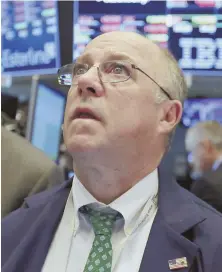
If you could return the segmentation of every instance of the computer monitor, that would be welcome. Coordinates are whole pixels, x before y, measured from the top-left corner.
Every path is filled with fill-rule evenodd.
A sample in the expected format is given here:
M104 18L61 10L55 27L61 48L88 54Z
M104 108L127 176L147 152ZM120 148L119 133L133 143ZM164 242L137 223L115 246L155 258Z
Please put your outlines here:
M193 126L194 125L198 122L205 121L214 120L222 124L222 98L190 98L184 101L184 108L182 118L182 122L184 126L189 127Z
M17 76L23 76L56 73L59 67L72 61L72 32L73 34L72 28L66 27L72 24L73 20L73 5L71 1L60 1L56 0L44 1L20 1L1 1L1 12L2 16L1 20L2 24L1 32L2 48L1 46L2 66L2 73Z
M216 76L222 74L222 1L214 1L198 0L194 1L186 0L168 0L164 1L146 0L131 1L119 0L97 0L95 1L74 1L73 59L75 60L83 52L86 45L93 39L99 35L107 32L119 30L122 31L133 31L139 33L153 41L170 50L178 61L180 68L185 72L200 75Z
M2 38L2 73L14 75L23 75L53 73L60 67L59 31L58 26L58 12L57 1L53 0L54 1L2 1L2 28L1 32Z
M60 92L46 86L42 84L39 84L37 89L34 108L32 119L31 132L31 143L36 147L40 149L50 158L55 161L57 160L59 152L60 141L62 129L63 118L64 114L64 110L66 99L65 95L61 94Z
M153 0L149 1L112 1L106 0L102 1L98 0L96 1L74 1L74 31L73 35L74 39L73 46L73 59L75 60L83 51L86 45L93 39L99 35L111 31L131 31L139 33L163 46L161 47L166 47L168 42L168 30L166 24L166 5L165 1L157 1Z
M222 74L222 1L211 1L199 0L193 1L183 0L179 1L171 0L167 0L167 23L169 31L169 38L168 47L178 61L179 65L183 71L198 75L219 76Z

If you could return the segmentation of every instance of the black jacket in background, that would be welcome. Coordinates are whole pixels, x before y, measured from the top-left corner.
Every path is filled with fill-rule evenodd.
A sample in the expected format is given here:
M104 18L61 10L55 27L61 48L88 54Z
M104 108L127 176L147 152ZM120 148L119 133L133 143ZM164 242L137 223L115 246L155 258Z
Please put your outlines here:
M205 201L216 209L220 212L222 213L222 164L220 164L220 166L215 170L209 171L204 174L201 178L193 182L193 184L191 188L191 192L195 194L198 197Z

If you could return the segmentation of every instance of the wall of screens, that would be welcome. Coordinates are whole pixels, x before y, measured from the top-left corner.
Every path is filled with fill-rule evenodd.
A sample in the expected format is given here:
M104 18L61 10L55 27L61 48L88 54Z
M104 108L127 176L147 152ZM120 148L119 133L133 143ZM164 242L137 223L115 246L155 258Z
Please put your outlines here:
M187 1L181 0L183 1L167 1L167 7L169 34L169 42L168 46L175 56L178 61L181 68L186 71L190 71L202 74L207 74L204 72L212 72L211 75L221 74L222 68L222 1L214 0L207 1L205 0Z
M166 25L166 6L165 1L146 1L146 5L139 3L113 3L116 2L126 2L124 1L110 1L106 2L100 1L74 1L74 41L73 56L75 60L82 52L88 42L97 36L103 33L119 30L124 31L134 31L144 35L145 36L154 41L159 42L163 47L167 45L168 39L168 31Z
M56 1L2 1L1 6L2 16L1 20L2 24L1 36L2 40L2 73L14 75L25 75L39 73L37 74L50 73L55 73L60 65L59 30L58 32L58 9Z
M158 43L163 47L168 47L178 61L180 66L184 71L188 71L197 74L220 75L222 72L222 1L214 0L202 0L190 1L186 0L148 1L126 1L99 0L95 1L74 1L74 28L73 59L75 60L83 51L87 43L95 37L103 33L116 30L129 31L135 31Z

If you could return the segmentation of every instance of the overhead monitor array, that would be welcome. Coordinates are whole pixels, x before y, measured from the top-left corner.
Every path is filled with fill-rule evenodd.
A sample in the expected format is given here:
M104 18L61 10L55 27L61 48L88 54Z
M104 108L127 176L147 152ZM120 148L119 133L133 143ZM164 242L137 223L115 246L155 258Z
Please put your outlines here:
M210 0L183 1L167 1L167 8L166 12L168 15L167 23L169 28L169 41L168 46L171 51L179 62L180 67L185 71L189 71L203 75L204 75L210 72L211 75L218 75L222 74L222 1L214 0Z
M123 3L127 1L74 1L74 31L73 56L75 60L83 51L86 45L94 38L99 35L107 32L120 30L121 31L132 31L137 32L152 40L162 45L160 46L166 47L168 42L168 30L166 24L166 5L165 1L149 1L144 5L140 3ZM121 3L115 3L117 2L123 2Z
M11 75L46 74L55 73L60 66L60 56L58 22L58 12L57 1L50 0L48 1L2 1L1 5L2 15L2 20L1 18L2 26L1 32L2 38L2 73Z
M99 0L95 1L74 1L74 28L73 59L75 60L83 51L87 43L100 34L115 30L128 31L135 31L158 43L163 47L167 47L174 55L178 61L181 68L185 71L201 75L218 75L222 74L222 1L214 0L202 0L190 1L186 0L148 1L130 1Z
M83 51L87 43L95 37L103 33L115 30L128 31L135 31L158 43L163 47L167 47L175 56L183 70L194 74L207 75L220 75L222 71L222 0L216 0L168 0L164 1L148 0L106 0L84 1L65 1L50 0L46 1L2 1L2 73L13 75L44 74L55 73L60 66L77 58ZM67 15L72 13L73 6L73 32L71 26ZM71 5L67 8L67 3Z

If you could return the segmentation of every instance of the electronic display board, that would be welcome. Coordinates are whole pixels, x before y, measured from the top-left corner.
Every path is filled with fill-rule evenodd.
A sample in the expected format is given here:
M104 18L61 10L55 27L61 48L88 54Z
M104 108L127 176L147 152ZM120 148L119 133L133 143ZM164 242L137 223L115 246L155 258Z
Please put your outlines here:
M175 1L167 0L167 23L169 30L169 37L168 48L174 55L178 61L182 70L202 75L222 75L222 1L216 0L201 0L191 1L185 0Z
M168 30L166 24L166 1L113 1L109 0L103 1L96 0L98 1L74 1L74 29L73 58L76 59L83 51L86 45L94 38L99 35L107 32L120 30L121 31L130 31L137 32L158 43L163 47L167 47L168 37Z
M5 74L18 75L41 74L47 74L56 72L60 65L59 31L58 28L58 8L57 6L58 2L53 0L47 1L2 1L1 5L2 17L1 21L2 23L1 35L2 41L2 73Z

